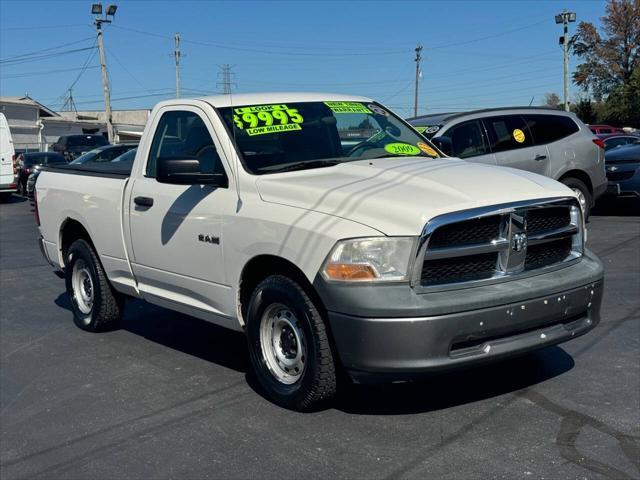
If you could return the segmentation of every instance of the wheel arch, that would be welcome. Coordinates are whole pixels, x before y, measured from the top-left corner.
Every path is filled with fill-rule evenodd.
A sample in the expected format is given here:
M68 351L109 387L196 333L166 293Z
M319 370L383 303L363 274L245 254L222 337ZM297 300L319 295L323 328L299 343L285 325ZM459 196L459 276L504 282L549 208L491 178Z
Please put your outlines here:
M252 292L259 283L270 275L279 274L286 276L298 282L305 291L311 297L318 308L325 314L325 307L318 293L302 270L291 261L277 255L265 254L261 254L252 258L246 263L241 272L238 284L238 315L241 325L245 327L246 312Z
M569 178L575 178L583 182L587 187L592 197L593 197L593 187L592 182L590 177L587 173L582 170L577 169L573 169L565 172L557 179L561 182Z
M61 258L61 264L64 268L66 261L66 252L73 242L79 239L84 239L95 249L93 242L89 233L85 226L79 221L68 216L61 224L59 235L59 244L58 242Z

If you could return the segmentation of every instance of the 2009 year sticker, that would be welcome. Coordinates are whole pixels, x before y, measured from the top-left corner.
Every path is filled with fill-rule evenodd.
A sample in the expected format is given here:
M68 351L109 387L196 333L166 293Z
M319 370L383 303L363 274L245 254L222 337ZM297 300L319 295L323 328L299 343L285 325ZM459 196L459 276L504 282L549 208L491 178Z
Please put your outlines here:
M284 104L273 104L269 105L249 106L234 108L234 122L237 128L245 131L249 136L297 130L303 129L300 124L304 122L303 116L299 113L297 109L290 108Z
M404 143L389 143L384 147L387 152L398 155L416 155L420 154L420 149L416 146Z

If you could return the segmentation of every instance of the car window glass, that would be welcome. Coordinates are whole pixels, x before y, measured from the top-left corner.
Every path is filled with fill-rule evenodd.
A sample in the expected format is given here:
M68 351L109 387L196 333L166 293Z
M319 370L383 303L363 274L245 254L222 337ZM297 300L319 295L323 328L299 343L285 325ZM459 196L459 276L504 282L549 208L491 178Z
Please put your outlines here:
M57 155L53 154L55 155L48 155L44 158L46 159L45 163L48 164L54 164L67 163L65 159L61 155Z
M466 158L489 153L482 125L479 120L472 120L450 128L443 136L450 138L452 145L452 155L460 158Z
M533 142L531 135L523 118L519 115L506 115L502 116L496 116L483 119L489 133L491 150L495 152L507 151L532 146Z
M559 140L579 131L579 127L570 117L561 115L525 114L523 116L532 135L536 145L541 145L553 142Z
M156 129L147 163L146 176L155 177L158 162L170 158L196 158L200 161L200 173L224 173L223 167L212 138L205 124L200 116L194 112L182 111L171 111L163 114Z
M629 142L628 138L623 137L619 137L617 138L612 138L605 140L605 150L609 150L615 148L619 146L628 144Z

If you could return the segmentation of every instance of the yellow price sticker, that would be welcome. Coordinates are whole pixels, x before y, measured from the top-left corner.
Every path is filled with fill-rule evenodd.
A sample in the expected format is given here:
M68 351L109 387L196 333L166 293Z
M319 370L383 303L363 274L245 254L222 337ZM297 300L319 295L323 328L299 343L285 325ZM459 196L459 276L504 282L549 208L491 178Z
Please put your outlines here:
M323 102L335 113L357 113L372 114L371 110L361 103L357 102L327 101L329 102Z
M514 129L512 133L514 140L519 143L523 143L525 140L525 136L524 132L520 129Z
M269 105L249 106L234 108L234 113L233 117L236 127L242 130L246 130L249 135L254 135L268 133L274 133L283 131L302 130L300 124L304 122L304 118L298 111L283 104L273 104Z

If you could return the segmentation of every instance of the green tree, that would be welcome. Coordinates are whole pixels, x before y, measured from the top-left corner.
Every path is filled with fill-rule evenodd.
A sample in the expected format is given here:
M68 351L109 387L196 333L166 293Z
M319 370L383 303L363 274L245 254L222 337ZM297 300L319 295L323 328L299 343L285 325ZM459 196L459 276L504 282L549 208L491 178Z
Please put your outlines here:
M572 111L577 115L580 120L587 124L591 124L596 123L598 119L598 115L595 107L593 103L590 98L583 97L585 98L579 98L577 102L573 103L571 107Z
M638 111L638 70L640 70L640 0L607 0L606 13L602 18L602 35L593 24L584 21L579 24L576 35L571 40L572 52L584 62L578 65L573 75L574 82L585 91L591 93L597 101L604 100L606 104L606 117L623 122L631 122L640 115Z

